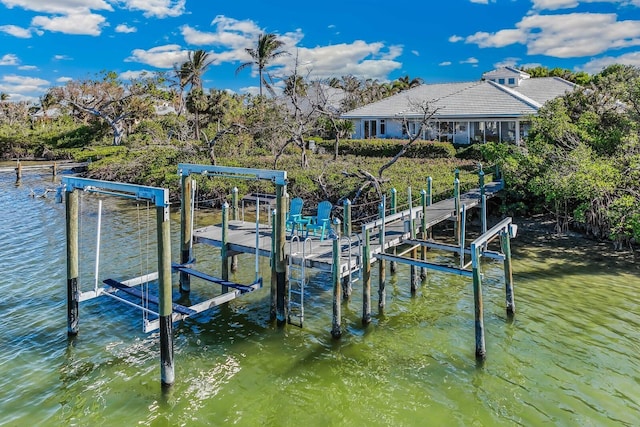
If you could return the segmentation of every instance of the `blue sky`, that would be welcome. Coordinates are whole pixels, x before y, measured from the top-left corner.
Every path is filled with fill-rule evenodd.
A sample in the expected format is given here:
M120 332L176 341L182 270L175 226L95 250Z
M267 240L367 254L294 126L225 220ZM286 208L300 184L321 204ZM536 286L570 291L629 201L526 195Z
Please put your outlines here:
M503 65L559 67L595 73L613 62L640 66L640 0L466 0L395 2L372 0L326 0L321 2L181 0L0 0L0 91L10 95L10 100L34 100L52 86L61 85L70 79L92 78L101 70L115 71L125 80L143 71L171 70L174 63L185 62L189 50L203 49L210 53L214 62L205 76L205 86L245 93L257 93L257 74L247 69L236 75L238 65L248 60L245 48L254 46L261 32L277 33L291 54L274 63L271 72L275 77L291 75L297 57L298 72L313 79L350 75L387 81L406 75L422 78L426 83L478 80L482 73Z

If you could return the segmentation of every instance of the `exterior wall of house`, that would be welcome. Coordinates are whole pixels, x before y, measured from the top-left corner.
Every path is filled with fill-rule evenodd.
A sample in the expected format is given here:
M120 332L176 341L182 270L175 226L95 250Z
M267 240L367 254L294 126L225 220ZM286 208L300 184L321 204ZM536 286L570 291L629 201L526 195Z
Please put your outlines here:
M471 120L440 120L432 122L430 126L424 129L420 138L424 140L435 140L462 145L474 143L501 142L520 144L521 140L528 134L530 124L523 120L497 120L493 118ZM397 119L363 119L355 121L355 132L351 137L355 139L367 139L382 138L407 139L419 129L419 120L408 120L408 133L402 121Z

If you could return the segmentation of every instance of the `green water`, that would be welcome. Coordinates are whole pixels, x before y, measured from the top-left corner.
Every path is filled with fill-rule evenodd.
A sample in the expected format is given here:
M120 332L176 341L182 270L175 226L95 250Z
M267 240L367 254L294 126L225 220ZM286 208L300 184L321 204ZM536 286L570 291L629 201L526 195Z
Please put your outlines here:
M278 327L269 321L269 287L237 299L226 306L175 324L175 384L168 392L160 389L158 334L143 334L140 312L103 296L80 304L80 334L70 342L66 334L64 207L50 198L28 198L54 185L50 177L28 174L19 188L14 185L14 174L0 174L0 315L0 425L157 426L237 425L248 426L424 426L566 425L571 426L638 425L640 410L640 295L640 263L628 252L607 254L608 246L577 239L555 239L521 224L519 235L512 243L516 314L514 322L506 320L502 265L488 261L483 265L487 362L477 367L474 356L473 299L470 279L432 272L413 298L409 291L408 266L389 278L385 314L374 311L372 325L361 326L361 283L356 283L352 299L343 304L343 336L339 341L331 338L331 291L327 274L313 275L306 301L306 320L303 330L292 326ZM136 277L154 261L153 212L150 219L145 206L104 200L100 279ZM81 209L81 282L84 290L94 287L96 198L84 198ZM219 266L215 249L195 247L200 268L215 275ZM242 256L235 281L253 281L253 256ZM209 296L215 289L194 280L192 302ZM177 253L178 215L173 216L174 260ZM265 259L260 267L268 285L269 267ZM377 271L374 267L374 308L377 304ZM197 226L212 222L209 216L198 216ZM449 255L435 252L430 255L441 262Z

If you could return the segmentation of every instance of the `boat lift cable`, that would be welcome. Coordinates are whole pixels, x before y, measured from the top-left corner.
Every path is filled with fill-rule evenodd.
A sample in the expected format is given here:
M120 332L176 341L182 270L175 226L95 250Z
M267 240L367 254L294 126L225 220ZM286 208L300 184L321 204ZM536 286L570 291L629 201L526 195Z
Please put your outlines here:
M96 255L94 275L94 290L97 295L98 289L100 258L101 235L102 213L102 201L100 198L98 201L98 215L97 220L96 243Z

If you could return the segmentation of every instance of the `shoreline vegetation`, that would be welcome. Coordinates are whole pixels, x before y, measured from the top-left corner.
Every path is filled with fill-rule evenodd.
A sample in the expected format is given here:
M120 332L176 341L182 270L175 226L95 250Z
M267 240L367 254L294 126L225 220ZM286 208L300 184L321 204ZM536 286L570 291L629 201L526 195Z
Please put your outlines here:
M599 241L612 242L615 250L637 248L640 241L640 67L613 65L581 82L576 90L546 103L532 119L529 131L520 146L493 142L458 147L447 141L424 141L419 138L433 114L429 104L422 105L424 116L415 122L419 130L410 134L407 119L400 119L407 130L407 140L382 139L352 140L353 122L339 119L341 113L413 86L408 76L394 84L359 81L350 75L327 82L306 82L299 74L288 77L282 96L239 95L216 89L204 90L198 83L202 71L195 62L182 64L176 76L153 74L132 82L121 82L115 73L104 72L92 80L72 81L47 93L38 105L0 99L0 159L44 158L51 161L64 159L90 163L86 177L170 188L171 200L179 200L178 162L286 170L289 178L288 193L294 197L302 197L310 207L325 199L339 205L346 198L375 214L379 200L393 188L397 190L399 207L407 201L407 187L411 187L414 200L432 176L434 202L453 195L454 171L459 170L461 192L478 186L479 164L483 165L487 183L496 164L506 183L498 203L493 202L500 215L552 218L555 234L562 235L574 230ZM214 204L227 197L235 185L241 196L253 192L272 193L269 182L198 178L198 200ZM323 89L323 84L346 92L339 106L311 102ZM551 70L539 69L533 77L554 75ZM194 53L189 61L207 62ZM175 112L159 115L158 106ZM570 73L560 76L573 81Z

